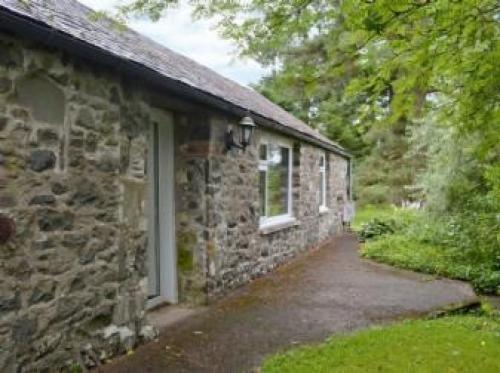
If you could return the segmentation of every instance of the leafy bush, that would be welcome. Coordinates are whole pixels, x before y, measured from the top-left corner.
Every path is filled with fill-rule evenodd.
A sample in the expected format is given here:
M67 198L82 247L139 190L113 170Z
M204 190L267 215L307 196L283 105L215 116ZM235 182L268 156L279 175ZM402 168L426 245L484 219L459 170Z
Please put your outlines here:
M457 249L446 246L440 246L420 241L406 235L398 234L384 236L384 237L378 240L366 242L362 250L363 256L402 268L462 280L470 281L476 290L483 293L498 293L500 290L500 270L494 266L492 262L487 258L482 261L474 261L470 260L466 257L460 257L457 253Z
M395 207L388 205L376 205L368 204L357 208L353 223L353 229L358 232L362 225L369 222L375 218L384 219L394 218L393 217L395 213Z
M456 261L467 263L472 265L484 263L488 263L493 269L500 270L500 221L495 214L487 211L476 212L470 211L466 213L458 213L445 217L437 217L430 215L425 215L424 219L419 219L413 222L405 231L405 235L414 240L425 243L446 248Z
M405 229L411 222L415 220L419 212L414 210L401 208L389 207L378 208L372 205L369 205L362 208L357 214L354 226L354 228L357 233L359 240L363 242L370 239L374 239L387 234L391 234Z
M367 240L375 238L387 234L395 233L397 225L394 219L383 220L375 218L370 221L370 222L363 224L361 228L358 233L358 237L361 242L365 242Z
M464 280L470 281L477 291L488 293L494 293L500 291L500 220L493 205L486 199L477 199L463 212L457 212L443 216L430 213L406 209L384 208L378 214L376 208L371 206L365 211L361 209L360 214L365 220L355 228L361 241L367 241L362 252L366 257L403 268Z

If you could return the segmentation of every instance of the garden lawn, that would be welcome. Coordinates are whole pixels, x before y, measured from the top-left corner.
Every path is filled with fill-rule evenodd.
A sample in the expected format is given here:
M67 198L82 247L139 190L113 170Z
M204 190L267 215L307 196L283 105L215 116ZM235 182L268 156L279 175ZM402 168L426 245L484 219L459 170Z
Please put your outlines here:
M351 335L333 337L324 344L299 348L270 358L265 361L262 369L263 373L281 372L305 372L420 372L468 372L493 373L500 372L500 321L499 317L459 316L452 316L434 320L408 321L385 327L379 327L361 331Z

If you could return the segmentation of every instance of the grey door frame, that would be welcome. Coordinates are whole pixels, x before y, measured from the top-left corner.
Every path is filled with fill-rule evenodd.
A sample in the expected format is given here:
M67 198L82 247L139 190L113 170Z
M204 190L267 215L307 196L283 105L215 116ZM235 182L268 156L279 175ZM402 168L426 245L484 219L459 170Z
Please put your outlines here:
M148 292L149 296L147 304L148 308L154 307L162 303L169 303L174 304L178 302L177 258L175 239L174 169L174 136L173 127L174 121L172 113L155 108L152 112L152 121L149 132L148 150L148 212L149 212L147 261L148 279Z

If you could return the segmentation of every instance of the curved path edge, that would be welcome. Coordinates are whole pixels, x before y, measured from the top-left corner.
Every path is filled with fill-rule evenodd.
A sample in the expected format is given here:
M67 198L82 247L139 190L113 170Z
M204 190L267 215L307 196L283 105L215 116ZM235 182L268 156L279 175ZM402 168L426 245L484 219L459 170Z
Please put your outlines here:
M398 269L359 258L359 244L354 236L345 234L330 241L317 250L305 255L282 267L273 273L237 290L230 295L199 311L188 310L187 316L176 319L163 329L158 340L140 347L133 355L117 359L97 371L104 372L241 372L256 370L266 356L301 344L321 342L333 334L344 333L369 326L407 318L419 317L445 310L470 306L480 301L469 284Z

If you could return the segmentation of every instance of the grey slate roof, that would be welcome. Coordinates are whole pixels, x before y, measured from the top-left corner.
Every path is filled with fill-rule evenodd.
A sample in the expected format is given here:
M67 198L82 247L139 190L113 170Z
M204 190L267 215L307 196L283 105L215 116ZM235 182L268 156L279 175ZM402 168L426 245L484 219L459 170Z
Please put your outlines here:
M180 82L190 87L217 97L235 106L259 115L277 124L292 129L329 147L333 146L341 151L343 149L295 117L253 90L242 86L191 60L149 39L130 29L118 30L112 26L109 20L101 19L97 21L93 19L91 10L77 1L73 0L0 0L0 12L5 9L9 11L34 20L89 44L107 51L119 58L141 65L158 73L164 78Z

